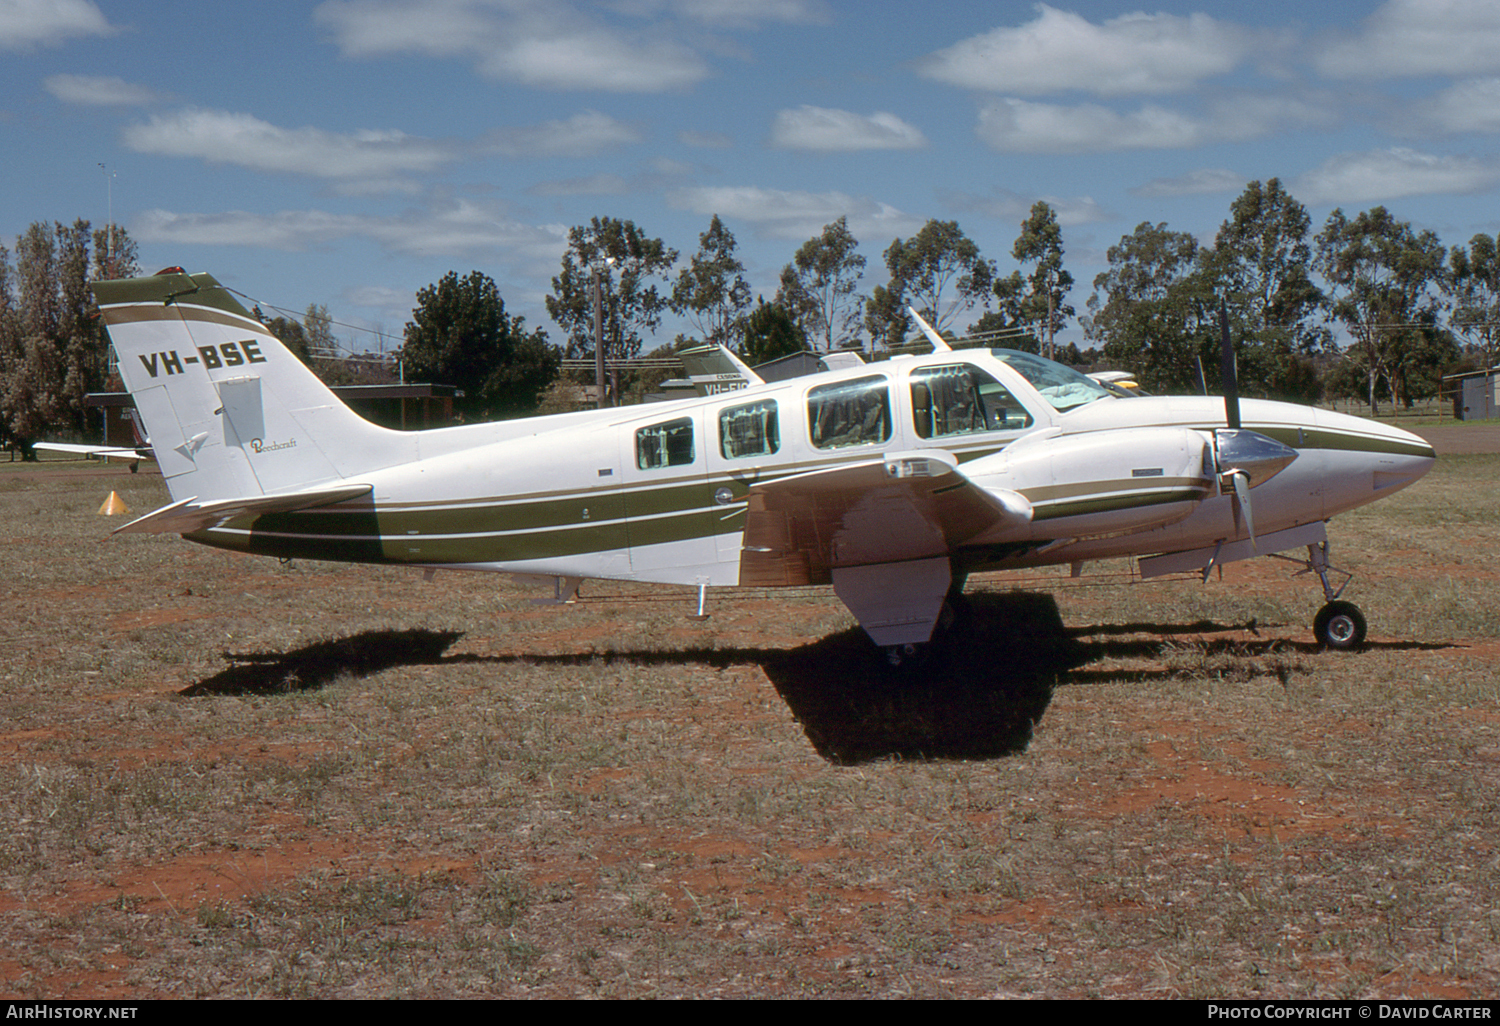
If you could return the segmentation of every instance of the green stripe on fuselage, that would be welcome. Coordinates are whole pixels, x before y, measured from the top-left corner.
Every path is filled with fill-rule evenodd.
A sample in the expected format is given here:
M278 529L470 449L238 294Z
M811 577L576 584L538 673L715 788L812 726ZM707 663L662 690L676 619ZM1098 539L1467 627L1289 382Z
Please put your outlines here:
M1295 449L1317 449L1337 451L1348 451L1410 456L1422 458L1435 458L1435 452L1430 444L1423 442L1407 442L1400 440L1320 428L1301 428L1269 425L1265 426L1245 425L1246 429L1262 434ZM1197 430L1212 431L1220 425L1210 425Z
M335 559L362 562L425 563L521 562L700 538L743 530L742 503L749 486L726 479L711 485L701 479L654 488L584 492L575 496L537 500L476 501L473 505L422 504L383 506L363 501L294 512L239 518L213 529L189 535L192 540L219 547L281 557ZM735 495L727 505L714 502L714 491L727 485Z

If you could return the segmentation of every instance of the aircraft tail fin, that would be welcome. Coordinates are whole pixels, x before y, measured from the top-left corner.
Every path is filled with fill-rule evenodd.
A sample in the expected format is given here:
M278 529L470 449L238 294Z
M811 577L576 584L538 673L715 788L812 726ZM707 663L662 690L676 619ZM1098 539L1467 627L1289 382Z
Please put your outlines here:
M728 348L720 344L685 350L678 354L699 396L706 396L764 384L763 379Z
M205 502L293 492L330 485L415 456L415 437L370 424L347 407L223 287L209 274L187 274L176 268L149 277L96 282L91 285L117 356L120 374L134 401L174 501L192 498Z

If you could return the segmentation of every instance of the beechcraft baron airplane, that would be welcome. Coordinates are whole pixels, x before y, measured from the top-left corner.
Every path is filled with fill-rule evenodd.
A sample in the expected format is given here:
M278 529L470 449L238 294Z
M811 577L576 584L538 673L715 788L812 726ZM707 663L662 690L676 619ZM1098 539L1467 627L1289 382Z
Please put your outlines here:
M174 533L211 546L263 555L490 571L551 579L564 600L588 577L699 586L700 607L707 587L828 584L894 663L925 643L970 573L1135 556L1142 577L1210 568L1235 560L1305 548L1326 595L1314 629L1324 645L1353 648L1364 640L1364 619L1329 581L1325 522L1334 515L1389 495L1422 477L1435 462L1432 447L1408 432L1324 410L1264 401L1230 402L1207 398L1117 397L1096 381L1038 356L1004 350L953 350L930 328L935 352L661 404L408 432L376 427L347 409L211 276L171 269L150 277L93 284L99 306L173 501L119 530Z

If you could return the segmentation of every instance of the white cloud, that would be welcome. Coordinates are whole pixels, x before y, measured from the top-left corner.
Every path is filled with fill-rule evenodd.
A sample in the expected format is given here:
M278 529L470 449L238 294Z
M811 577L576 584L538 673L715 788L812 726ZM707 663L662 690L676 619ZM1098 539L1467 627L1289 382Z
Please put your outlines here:
M65 102L95 106L127 106L144 105L158 101L163 97L147 87L128 83L119 77L58 74L47 77L44 81L44 87L55 97Z
M688 130L682 130L677 136L679 142L686 146L697 148L720 149L728 149L734 146L732 137L725 133Z
M754 224L763 236L800 242L820 233L825 226L842 216L847 217L851 232L856 236L878 241L883 249L885 239L912 234L922 226L923 221L869 197L856 197L837 191L820 193L767 189L751 186L681 188L667 193L669 206L703 215L717 214L726 219L736 219Z
M1074 106L1034 103L1017 99L1005 99L988 104L981 110L976 131L980 139L999 152L1070 154L1123 150L1187 148L1200 145L1212 137L1212 126L1154 104L1123 115L1100 105L1089 104Z
M1029 217L1033 205L1039 200L1047 203L1053 210L1061 227L1070 227L1115 219L1091 197L1060 197L1048 195L1024 195L1002 187L995 187L987 197L956 190L942 190L941 197L946 205L960 213L976 213L1015 223L1018 227Z
M1414 107L1412 126L1417 134L1436 130L1455 133L1478 132L1500 132L1500 78L1489 77L1468 80L1455 84Z
M1007 98L990 100L980 108L976 132L980 139L998 152L1070 154L1133 150L1184 149L1223 141L1242 141L1263 137L1285 128L1325 125L1332 117L1325 108L1290 97L1279 98L1242 92L1222 95L1210 102L1202 115L1193 115L1152 102L1124 112L1099 104L1064 105Z
M775 148L821 152L851 152L882 149L917 149L927 146L927 140L920 131L893 114L881 111L867 116L841 110L804 105L794 110L782 110L777 114L772 128L771 143Z
M1245 187L1249 180L1243 174L1227 169L1199 169L1177 177L1155 179L1129 191L1132 195L1145 198L1228 193L1237 193Z
M620 5L624 10L654 11L664 5L680 16L720 28L748 28L763 22L771 21L789 24L825 24L831 20L827 6L819 0L669 0L664 4L651 0L637 0Z
M589 27L513 39L480 61L479 70L488 77L514 80L532 86L555 89L653 93L690 87L707 76L707 67L694 51L667 39L629 38L601 28Z
M1204 15L1126 14L1095 25L1076 14L1037 3L1035 20L1018 27L1001 27L933 53L917 63L919 74L964 88L1023 95L1034 95L1078 90L1102 95L1157 94L1187 90L1206 79L1227 74L1268 42L1263 35Z
M1297 178L1289 190L1308 204L1358 204L1389 200L1407 196L1437 194L1471 194L1493 188L1500 180L1500 167L1495 161L1453 156L1435 156L1404 148L1343 154L1330 158L1320 167Z
M1314 60L1321 74L1340 79L1374 79L1429 75L1452 76L1500 72L1500 7L1491 0L1390 0L1364 21L1360 31L1328 45Z
M637 129L596 111L584 111L565 120L556 120L532 127L498 129L486 137L489 146L497 153L511 157L588 157L639 142L643 136Z
M376 309L394 315L405 314L415 306L413 294L387 286L373 285L363 285L344 290L340 297L349 305L359 307Z
M24 50L39 45L51 45L76 36L109 35L115 31L96 5L86 0L0 0L0 49Z
M624 176L608 173L602 173L583 177L536 184L527 190L529 195L554 197L584 195L624 195L631 191L630 183Z
M635 31L601 24L559 0L420 0L404 3L393 0L333 0L318 7L315 18L332 31L339 46L347 56L368 57L412 51L434 57L469 59L484 76L552 89L593 89L622 92L658 92L686 88L707 77L708 68L696 51L672 38L670 31L652 26Z
M501 253L522 261L558 261L566 247L566 231L560 226L523 224L509 219L496 207L462 200L392 217L333 214L317 210L290 210L268 215L239 211L205 214L149 210L138 216L130 226L132 236L143 242L177 245L245 246L290 251L320 249L349 238L370 239L389 252L422 256L454 256Z
M335 133L311 127L285 129L246 114L190 108L175 114L153 116L148 122L129 125L123 130L123 144L138 152L200 159L210 163L230 164L263 171L284 172L329 179L387 181L406 173L430 171L460 156L454 146L390 130Z

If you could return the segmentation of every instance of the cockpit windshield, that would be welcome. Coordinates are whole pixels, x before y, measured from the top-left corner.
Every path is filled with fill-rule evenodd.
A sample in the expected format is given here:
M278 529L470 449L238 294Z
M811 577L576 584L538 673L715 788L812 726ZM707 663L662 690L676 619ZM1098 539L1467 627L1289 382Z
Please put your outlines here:
M1061 413L1110 396L1111 392L1098 382L1074 369L1037 355L1008 349L991 349L992 356L1006 363L1029 381L1047 402Z

